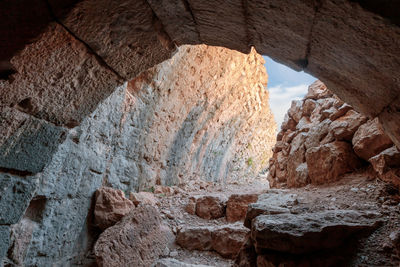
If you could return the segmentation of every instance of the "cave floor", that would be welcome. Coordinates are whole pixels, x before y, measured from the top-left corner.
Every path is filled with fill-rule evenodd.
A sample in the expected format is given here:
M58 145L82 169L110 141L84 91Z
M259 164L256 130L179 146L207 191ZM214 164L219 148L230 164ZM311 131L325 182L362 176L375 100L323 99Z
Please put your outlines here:
M229 225L225 217L212 220L203 219L195 215L190 214L184 210L189 198L198 195L216 195L228 197L232 194L245 193L264 193L270 190L278 190L284 193L297 195L298 203L291 209L297 212L316 212L326 210L333 210L346 209L379 212L384 224L368 237L359 240L356 254L352 262L352 266L400 266L400 258L390 246L389 235L400 230L400 197L395 189L377 179L366 170L346 175L336 182L319 186L311 185L302 188L288 189L270 189L266 180L262 179L246 184L232 183L221 185L204 182L187 186L178 193L171 196L160 194L156 195L160 202L159 206L164 222L170 226L174 233L185 227L192 226L214 226ZM194 250L190 251L182 248L174 244L167 256L186 263L214 266L229 266L233 265L233 260L223 258L215 252ZM235 224L242 224L241 221Z

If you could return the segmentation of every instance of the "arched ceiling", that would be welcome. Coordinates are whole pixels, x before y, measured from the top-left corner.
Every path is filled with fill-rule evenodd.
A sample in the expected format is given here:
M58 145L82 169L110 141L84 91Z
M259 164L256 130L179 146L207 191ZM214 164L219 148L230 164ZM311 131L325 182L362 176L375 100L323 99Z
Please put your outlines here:
M264 54L297 70L303 70L319 78L340 97L360 111L371 116L378 116L394 142L400 147L400 35L399 22L400 4L396 0L374 1L344 0L207 0L81 0L47 0L2 0L0 4L1 25L0 34L0 116L1 144L18 129L17 123L27 116L34 121L38 120L45 125L42 139L59 141L63 127L73 127L94 110L98 103L113 91L117 85L133 78L142 71L172 56L175 47L184 44L204 44L228 47L248 54L253 45L259 53ZM15 168L11 165L6 168Z

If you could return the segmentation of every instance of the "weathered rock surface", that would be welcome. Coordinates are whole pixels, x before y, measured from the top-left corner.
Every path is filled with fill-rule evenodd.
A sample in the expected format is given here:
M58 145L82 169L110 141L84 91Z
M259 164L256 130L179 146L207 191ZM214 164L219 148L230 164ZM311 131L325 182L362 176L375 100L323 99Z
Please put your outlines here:
M253 221L252 226L251 237L254 242L256 250L260 251L264 249L295 254L301 254L326 249L331 249L340 246L346 239L352 235L370 231L375 229L378 225L377 220L373 217L377 217L377 214L371 214L348 210L338 210L336 211L327 211L316 213L290 214L266 215L260 215Z
M24 214L33 196L34 196L37 185L37 178L30 176L25 177L21 177L13 175L5 174L0 174L0 225L9 225L18 223Z
M293 194L288 194L282 191L270 190L268 193L260 195L257 202L249 205L246 215L245 219L244 224L247 228L251 228L252 220L260 215L272 215L276 214L289 213L292 206L298 204L297 195Z
M212 267L208 265L196 264L190 264L182 262L172 258L164 258L159 260L151 267Z
M204 226L204 227L185 228L180 230L177 234L176 239L176 243L182 247L186 249L193 250L212 250L212 234L213 228Z
M7 171L12 170L18 174L4 174L5 191L0 204L9 207L0 216L15 223L20 220L33 197L43 200L38 213L42 214L36 222L23 262L28 266L40 266L77 264L85 259L98 234L93 223L93 193L104 184L122 190L126 193L162 188L170 190L172 195L176 193L176 188L165 185L180 184L200 179L215 181L253 177L266 165L274 139L275 126L268 104L268 93L265 89L267 78L262 57L254 52L247 55L221 48L203 46L197 47L183 46L177 53L175 57L142 74L135 80L116 88L119 82L111 76L116 75L102 60L89 53L87 47L69 35L62 27L55 25L50 32L26 48L20 56L14 59L20 72L14 75L14 82L1 80L0 85L20 92L19 96L7 96L7 107L0 106L0 167ZM81 64L72 69L63 65L69 54L72 61L77 60ZM102 99L114 90L110 97L104 99L94 112L96 105L86 101ZM26 66L21 65L27 58L39 55L51 55L51 58L32 58ZM31 70L36 63L41 72L36 74ZM46 68L56 65L59 73ZM15 192L11 189L17 183L20 190ZM7 216L11 208L15 211L12 216ZM55 84L45 87L45 83L51 81ZM28 92L31 87L40 90ZM140 68L141 64L136 64L132 68ZM61 54L57 55L57 46ZM162 191L161 195L170 195ZM66 96L60 93L61 88ZM52 108L51 103L58 105Z
M100 236L95 245L94 250L98 266L151 266L166 249L173 239L173 235L169 228L162 224L160 215L157 209L149 205L140 205L115 225L105 230Z
M323 83L317 81L309 86L308 93L303 100L293 101L292 106L288 111L277 137L277 142L273 150L274 154L270 160L268 179L272 187L301 187L310 183L317 184L329 183L340 179L344 174L355 171L367 164L364 160L368 160L372 156L393 145L389 137L385 135L382 128L377 119L369 120L329 91Z
M130 200L126 198L124 192L120 190L106 187L102 187L96 191L95 199L94 217L96 225L101 229L104 230L118 222L136 206Z
M229 198L226 205L226 218L228 222L233 222L237 221L244 220L248 207L249 204L252 203L257 202L258 196L257 194L234 194L229 197Z
M375 156L370 158L369 161L380 178L385 181L392 183L400 189L400 153L398 149L394 146L383 151L379 154Z
M129 200L131 200L134 205L137 206L140 204L146 204L154 206L157 205L158 201L154 194L149 192L141 192L135 193L131 192L129 195Z
M213 250L220 254L222 257L235 259L245 241L249 230L239 225L227 225L218 227L211 226L195 227L188 227L180 230L177 235L176 239L176 243L185 249L194 250L201 250L205 251L209 250Z
M365 160L367 160L393 145L393 143L389 137L385 133L377 118L373 119L375 120L371 120L364 124L359 127L352 140L354 150L357 155Z
M308 149L306 155L306 160L308 168L308 174L312 183L317 184L329 183L338 180L344 174L353 171L362 166L362 161L354 154L351 144L341 141L334 141L334 142Z
M226 201L223 197L207 195L196 198L196 205L195 214L200 217L206 219L216 219L224 216L225 215L226 207Z

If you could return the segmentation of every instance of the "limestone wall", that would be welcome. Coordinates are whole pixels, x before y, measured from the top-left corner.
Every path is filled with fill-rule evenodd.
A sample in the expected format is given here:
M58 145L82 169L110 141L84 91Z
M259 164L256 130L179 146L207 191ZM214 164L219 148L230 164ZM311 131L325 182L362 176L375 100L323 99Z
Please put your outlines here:
M119 87L99 105L97 109L78 126L67 131L64 142L57 148L51 160L39 174L23 177L7 174L2 175L3 190L0 202L5 217L12 212L16 215L3 223L10 225L10 229L0 229L7 236L11 228L11 242L8 261L29 266L48 266L52 264L60 265L70 263L78 264L80 259L84 258L97 235L97 229L92 226L91 209L93 193L102 185L108 185L128 192L149 188L155 184L171 185L182 184L195 179L199 179L222 183L228 180L239 180L252 179L267 165L275 139L276 125L269 108L267 86L267 76L262 57L253 51L248 55L222 48L202 46L182 46L173 58L143 73L133 80ZM0 248L7 251L7 244ZM12 191L17 186L22 190Z

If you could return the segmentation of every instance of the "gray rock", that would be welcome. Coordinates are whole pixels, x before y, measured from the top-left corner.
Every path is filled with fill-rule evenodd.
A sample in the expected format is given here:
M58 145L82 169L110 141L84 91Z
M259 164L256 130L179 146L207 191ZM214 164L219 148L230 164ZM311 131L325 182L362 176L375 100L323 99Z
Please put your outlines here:
M16 176L9 174L0 174L0 224L15 224L20 220L29 204L35 192L37 184L37 178L32 176L22 177Z
M43 170L45 166L49 163L58 146L65 138L66 129L62 127L59 127L45 121L27 115L15 110L0 110L0 133L4 134L4 128L11 127L6 120L22 117L21 122L15 130L11 133L8 133L8 137L4 142L0 142L0 168L10 169L28 173L37 173Z
M379 222L376 218L379 214L350 210L338 210L334 211L325 211L316 213L290 214L266 215L261 215L254 219L252 224L251 237L257 250L265 249L295 254L299 254L311 252L323 249L329 249L338 247L353 235L372 231L378 227Z
M0 263L0 267L4 266L3 265L3 258L6 254L9 246L10 240L10 230L9 226L0 225Z
M182 262L172 258L164 258L159 260L151 267L212 267L208 265L189 264L184 262Z

